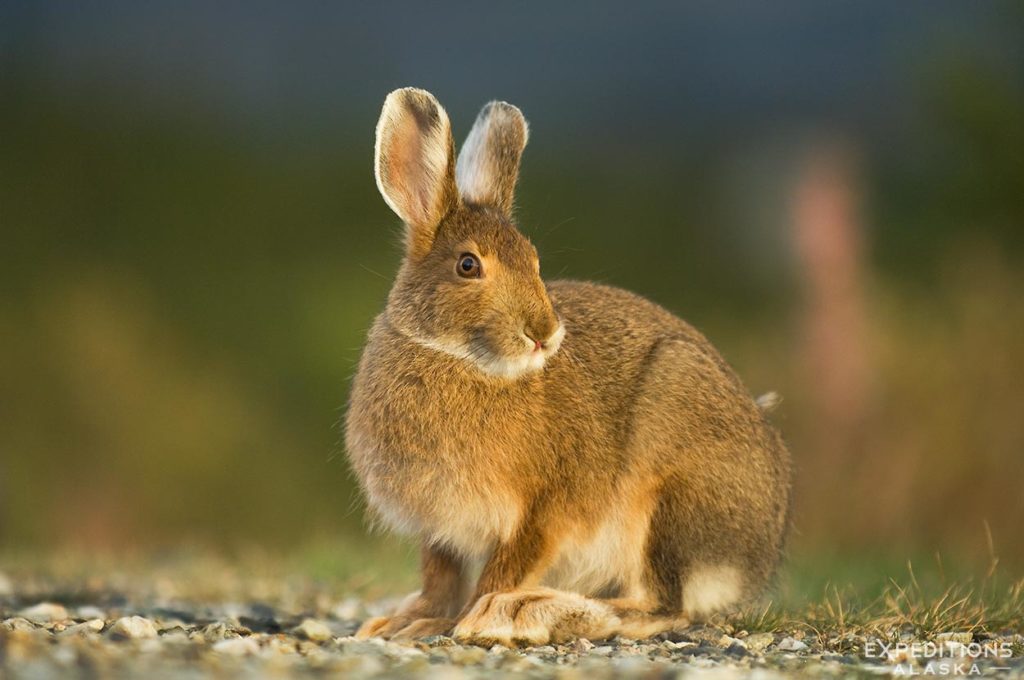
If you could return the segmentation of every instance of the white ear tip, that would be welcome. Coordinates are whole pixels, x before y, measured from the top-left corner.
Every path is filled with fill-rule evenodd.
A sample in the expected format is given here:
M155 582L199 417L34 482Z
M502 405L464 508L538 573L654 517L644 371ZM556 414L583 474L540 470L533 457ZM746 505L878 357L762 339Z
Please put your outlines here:
M507 102L499 100L494 100L485 105L481 111L479 118L502 118L511 122L516 120L520 123L523 133L523 145L527 143L529 135L529 126L521 110L516 106Z

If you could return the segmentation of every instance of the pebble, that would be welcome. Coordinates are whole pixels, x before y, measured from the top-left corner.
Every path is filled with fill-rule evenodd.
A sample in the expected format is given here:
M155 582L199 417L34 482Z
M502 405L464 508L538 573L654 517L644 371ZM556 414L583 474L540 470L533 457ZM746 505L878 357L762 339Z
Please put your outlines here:
M235 656L244 656L259 653L259 644L251 637L236 637L238 638L224 639L214 644L212 648L217 653Z
M358 656L342 657L333 667L337 672L339 677L370 677L382 673L385 669L384 661L376 656L362 655Z
M973 640L973 634L969 632L944 632L935 635L935 643L942 644L948 642L955 642L964 645L970 644Z
M105 611L97 607L89 605L86 605L76 608L76 617L80 619L101 619L105 620L107 616Z
M717 642L717 645L720 647L727 648L733 645L739 645L746 648L744 641L740 639L726 635L722 635Z
M309 618L305 618L299 625L292 629L292 633L297 636L315 642L324 642L332 639L333 635L329 627L324 623L315 619Z
M5 630L27 632L37 630L37 628L32 622L25 618L21 617L13 617L15 618L6 619L2 625Z
M99 618L95 618L84 622L70 626L61 631L61 635L86 635L95 634L101 632L105 625L103 620Z
M595 648L595 645L589 640L585 638L578 638L573 644L572 649L578 654L584 654Z
M756 633L747 636L744 640L747 649L756 653L761 653L769 647L774 641L774 635L770 633Z
M779 642L778 649L782 651L803 651L808 649L808 645L801 641L797 640L791 636L787 636Z
M143 639L156 637L158 633L156 626L152 620L139 616L132 616L128 617L123 617L114 622L108 633L113 637L121 637L131 639Z
M741 658L749 655L747 648L738 641L736 641L728 646L725 650L725 654L738 658Z
M479 647L469 647L457 646L452 648L449 657L453 663L460 665L471 665L481 663L487 656L487 651Z
M224 639L237 637L237 634L226 624L222 622L217 622L208 625L202 628L200 634L202 638L211 643L215 643Z
M46 602L43 602L24 609L19 612L20 616L30 621L41 624L62 621L68 619L68 613L65 607L59 604Z

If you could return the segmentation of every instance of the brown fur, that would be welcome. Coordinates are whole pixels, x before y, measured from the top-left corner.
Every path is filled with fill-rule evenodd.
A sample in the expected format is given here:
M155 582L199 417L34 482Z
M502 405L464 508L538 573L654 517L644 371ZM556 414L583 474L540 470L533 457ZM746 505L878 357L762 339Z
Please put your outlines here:
M367 622L360 635L411 635L440 630L461 607L454 633L467 641L515 643L621 633L650 635L692 617L727 608L760 593L776 566L785 532L790 480L790 459L780 437L730 368L700 333L661 307L626 291L589 283L541 280L534 248L510 221L511 197L527 127L516 109L503 103L499 117L480 114L492 145L512 144L470 156L490 166L475 171L493 186L476 188L474 196L492 196L494 205L454 199L436 224L408 223L410 245L383 313L375 320L355 379L347 419L348 453L372 508L387 526L418 536L424 543L424 588L388 619ZM399 214L416 211L403 203L418 197L459 195L450 157L440 178L384 176L380 189ZM389 96L378 132L378 163L399 153L389 151L389 124L421 118L425 100L438 109L427 120L448 119L428 92ZM480 257L484 274L480 279L461 279L454 265L467 251ZM472 597L463 606L460 585L474 560L484 565Z

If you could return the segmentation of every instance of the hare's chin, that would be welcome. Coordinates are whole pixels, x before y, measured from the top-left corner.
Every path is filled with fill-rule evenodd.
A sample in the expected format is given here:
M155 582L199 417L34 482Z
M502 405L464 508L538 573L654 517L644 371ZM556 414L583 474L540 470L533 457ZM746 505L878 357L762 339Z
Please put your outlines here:
M414 337L415 342L423 346L470 362L485 374L506 379L513 379L542 370L548 358L557 352L564 332L560 329L557 337L558 341L542 352L526 350L523 354L511 357L503 357L488 351L482 352L472 350L463 343L446 341L442 339L427 339Z

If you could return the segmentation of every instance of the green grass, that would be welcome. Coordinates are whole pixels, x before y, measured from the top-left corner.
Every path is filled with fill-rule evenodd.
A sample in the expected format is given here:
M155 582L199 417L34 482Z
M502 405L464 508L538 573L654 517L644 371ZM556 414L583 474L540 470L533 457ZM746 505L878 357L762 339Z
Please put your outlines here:
M803 564L785 578L774 599L751 605L734 614L717 618L718 624L731 631L766 632L799 631L815 635L821 644L840 651L855 638L864 636L894 640L907 633L919 640L931 640L941 632L962 632L999 634L1008 631L1024 634L1024 580L1008 577L1000 571L997 560L993 560L988 569L978 576L962 570L952 577L938 565L926 568L920 576L911 561L906 563L900 576L884 576L887 568L876 565L874 570L866 563L848 565L844 575L857 574L861 579L859 584L829 580L816 592L799 575L811 565ZM805 577L812 582L818 581L819 576Z

